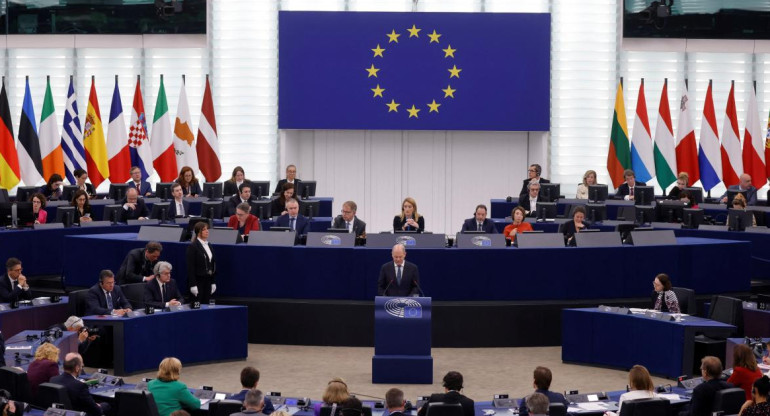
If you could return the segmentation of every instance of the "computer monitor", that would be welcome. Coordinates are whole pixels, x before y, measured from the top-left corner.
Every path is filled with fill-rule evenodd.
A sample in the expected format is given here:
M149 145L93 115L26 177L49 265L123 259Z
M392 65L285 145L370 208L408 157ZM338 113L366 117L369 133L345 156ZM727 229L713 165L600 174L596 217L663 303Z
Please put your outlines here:
M302 199L307 199L310 197L315 196L316 192L316 181L301 181L296 183L295 195Z
M66 201L72 201L73 197L75 193L78 189L78 185L64 185L63 188L62 194L60 199Z
M272 215L271 209L272 209L272 200L263 200L255 201L253 200L249 202L251 209L251 213L261 220L267 220L271 219Z
M545 202L553 202L557 201L560 195L560 184L556 183L540 183L541 187L539 193L539 197Z
M624 224L616 224L615 230L620 234L621 238L621 242L625 244L630 242L631 231L634 231L636 228L636 224L622 223Z
M537 219L540 220L552 219L556 218L558 210L556 202L540 202L538 201L536 205L537 209Z
M24 202L29 201L30 197L35 193L39 192L40 187L34 186L25 186L23 187L18 187L16 194L16 201Z
M599 204L589 203L585 205L586 211L586 219L592 223L601 221L605 221L607 218L607 208L605 204Z
M318 216L320 208L320 201L315 201L299 200L299 213L310 218Z
M223 184L220 182L205 182L203 185L202 196L209 198L211 200L221 200L223 197Z
M0 226L5 227L13 225L12 222L12 215L13 203L9 202L0 202Z
M593 185L588 185L588 200L592 202L602 202L607 200L608 196L608 186L605 184L597 184Z
M256 197L260 199L270 196L270 181L251 181L252 186L251 191L252 196Z
M172 182L160 182L156 184L156 191L155 196L163 200L168 200L172 198L171 189L174 183Z
M733 190L727 190L726 195L727 193L727 204L728 208L732 207L732 202L736 195L741 193L746 200L747 204L748 202L747 191Z
M639 206L650 205L654 200L654 187L650 186L634 186L634 197L635 205Z
M751 227L753 223L753 212L740 209L734 209L730 208L728 211L728 230L733 231L745 231L746 227Z
M201 216L212 219L223 219L223 201L204 201L201 205Z
M683 215L683 210L685 207L685 203L679 200L659 200L656 206L657 210L657 220L663 222L681 222Z
M157 219L161 221L165 221L168 219L168 215L170 207L170 202L165 202L163 203L157 203L153 204L152 209L150 215L150 219Z
M34 223L35 219L35 216L33 212L33 204L29 201L24 202L16 202L17 218L17 222L18 226L22 226Z
M128 183L114 183L110 184L108 198L118 201L124 199L128 188Z
M66 227L71 227L74 221L75 207L69 206L57 206L56 217L55 222L61 223Z
M692 203L690 204L699 204L703 203L703 189L700 187L688 187L684 189L684 190L690 193L692 197L690 202Z
M285 232L291 231L291 228L289 227L283 227L273 226L267 231Z
M636 206L635 209L636 224L647 224L653 222L655 219L655 208L652 206Z
M109 205L105 205L104 208L102 220L105 221L109 221L114 224L120 222L121 218L122 210L123 210L122 205L116 204L111 204Z
M11 201L7 189L0 189L0 202L9 202Z
M682 212L682 228L696 229L703 223L704 217L704 209L697 209L685 208Z

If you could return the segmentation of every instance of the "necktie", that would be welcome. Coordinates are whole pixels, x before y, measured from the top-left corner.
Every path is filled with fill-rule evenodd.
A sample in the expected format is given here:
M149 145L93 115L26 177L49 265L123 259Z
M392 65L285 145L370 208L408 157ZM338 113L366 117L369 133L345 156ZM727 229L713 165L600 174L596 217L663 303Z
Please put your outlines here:
M482 231L482 223L477 223L477 231Z
M107 308L111 310L114 309L112 297L111 299L111 292L107 292L106 296L107 304Z
M396 273L397 284L399 285L401 284L402 276L402 269L401 271L402 266L400 265L398 266L397 267L397 275Z
M629 192L630 196L634 196L634 187L631 187Z
M182 203L178 203L177 211L177 215L180 216L185 216L184 211Z
M351 225L349 221L347 222L346 223L346 228L349 233L351 230Z
M164 303L164 305L167 300L166 294L166 290L165 283L163 283L162 285L161 283L162 301Z
M291 230L295 230L295 218L290 218L290 226Z

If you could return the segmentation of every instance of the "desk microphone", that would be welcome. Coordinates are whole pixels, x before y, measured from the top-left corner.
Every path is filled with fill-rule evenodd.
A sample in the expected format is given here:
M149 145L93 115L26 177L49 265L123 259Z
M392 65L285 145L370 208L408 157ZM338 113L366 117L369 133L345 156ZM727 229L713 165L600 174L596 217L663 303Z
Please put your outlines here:
M396 279L391 279L387 286L386 287L383 292L383 296L387 296L387 291L390 286L394 281Z
M421 297L425 297L424 293L421 288L417 280L415 280L413 281L415 285L418 289L421 295Z

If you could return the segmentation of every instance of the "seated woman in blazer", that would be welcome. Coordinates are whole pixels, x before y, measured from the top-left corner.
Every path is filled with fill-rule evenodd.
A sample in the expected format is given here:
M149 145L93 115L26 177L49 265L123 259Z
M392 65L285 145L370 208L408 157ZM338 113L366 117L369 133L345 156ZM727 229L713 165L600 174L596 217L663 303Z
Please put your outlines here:
M562 229L564 236L566 245L575 245L575 234L587 228L587 223L584 222L586 213L584 206L576 206L573 212L573 219L568 221L563 224Z
M406 197L402 203L402 210L401 214L394 217L393 226L394 231L410 231L423 232L425 228L425 222L424 217L417 212L417 208L416 201L410 197Z
M239 230L239 234L243 237L248 235L250 231L260 231L260 223L258 218L250 213L251 206L247 203L243 202L236 206L236 213L229 218L228 227Z

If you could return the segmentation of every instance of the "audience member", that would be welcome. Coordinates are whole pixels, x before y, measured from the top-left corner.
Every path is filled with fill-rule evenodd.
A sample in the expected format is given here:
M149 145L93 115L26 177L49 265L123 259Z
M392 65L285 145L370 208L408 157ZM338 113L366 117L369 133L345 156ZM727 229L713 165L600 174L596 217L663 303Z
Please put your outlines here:
M653 282L654 290L653 294L654 310L658 311L674 313L681 313L681 311L676 293L672 289L672 284L668 275L664 273L661 273L656 276Z
M122 263L118 273L117 278L119 284L140 283L154 278L153 268L157 263L162 251L162 246L159 242L149 241L144 248L137 248L129 251Z
M45 209L46 203L46 199L44 195L40 193L35 193L29 198L32 203L34 224L45 224L47 221L47 213Z
M62 194L62 187L63 179L60 174L53 173L49 178L46 184L41 187L39 191L42 194L50 201L59 200Z
M180 171L179 176L174 182L181 184L183 192L185 197L195 197L201 194L201 188L199 182L195 177L192 169L188 166L183 166Z
M223 196L227 197L234 196L239 193L240 188L241 184L246 183L250 183L252 182L245 178L245 174L244 169L240 166L236 166L233 170L232 175L230 179L224 182Z
M572 215L572 220L565 222L562 226L562 230L566 245L575 245L575 235L583 230L588 228L587 224L584 222L586 214L585 207L581 206L578 206L574 208Z
M235 214L230 217L228 221L228 227L234 229L239 230L239 234L243 237L248 236L250 231L260 231L260 220L254 215L250 214L251 206L249 203L244 202L239 204L238 204L235 210Z
M171 187L172 200L170 201L168 213L167 212L168 219L171 219L181 217L190 217L190 207L189 202L185 200L183 192L182 187L179 183L174 183Z
M182 365L180 361L174 357L167 357L162 360L160 364L156 379L151 380L148 384L148 390L153 394L158 410L159 416L168 416L173 412L185 408L194 410L200 408L201 404L199 399L192 395L185 384L179 381Z
M525 208L521 206L518 206L513 209L511 213L511 217L513 222L505 227L503 232L504 236L512 241L515 241L515 238L518 233L529 231L533 231L532 225L524 220L526 216L526 212Z
M128 183L128 187L137 190L137 194L141 197L148 197L152 195L152 189L150 184L146 181L142 180L142 174L141 170L138 166L134 166L130 168L130 173L131 179Z
M22 416L25 411L25 407L23 403L17 403L11 400L11 393L4 389L0 389L0 398L4 399L5 403L4 405L0 405L0 415L5 416Z
M74 185L78 187L77 189L84 191L88 196L90 200L96 197L96 192L94 187L92 184L85 182L88 178L88 174L85 170L81 168L74 169L73 175L76 181Z
M621 395L619 400L617 413L613 412L606 412L604 416L616 416L620 414L624 400L625 401L658 397L654 390L654 384L648 370L644 366L636 365L629 371L629 391Z
M770 415L770 402L768 402L768 396L770 393L770 380L767 375L765 375L755 381L753 385L752 395L752 399L745 402L740 411L739 416L766 416Z
M329 381L322 397L322 401L313 404L314 416L320 416L320 411L321 407L335 405L340 406L342 402L349 398L350 396L347 385L341 378L336 377Z
M732 209L736 210L745 211L747 206L746 200L742 194L738 194L733 198L732 205ZM752 217L752 226L756 227L756 219L752 212L751 219ZM731 223L729 214L726 223L729 229Z
M404 392L397 388L391 388L386 392L385 397L385 406L390 416L405 416L405 409L406 401L404 397Z
M279 180L276 186L274 193L278 193L285 190L284 184L290 184L296 187L296 183L301 182L301 180L297 178L296 179L297 169L295 165L288 165L286 169L286 178Z
M528 193L526 193L522 196L519 197L518 205L523 207L525 209L527 216L534 217L537 215L537 203L539 199L540 183L536 182L533 182L528 185Z
M569 407L569 403L561 393L554 392L549 390L552 382L552 373L550 369L542 366L535 367L533 374L533 385L536 389L535 392L543 394L547 397L550 403L561 403ZM529 414L529 410L524 399L519 407L519 414L525 416Z
M744 172L740 177L740 183L737 185L732 185L728 186L727 191L738 191L745 192L746 194L747 205L752 206L756 205L757 201L757 188L752 185L752 179L750 175ZM721 203L726 203L728 200L727 192L721 196Z
M680 172L677 179L675 186L671 189L668 195L669 200L670 199L676 200L680 199L681 194L689 185L689 176L687 172Z
M214 255L213 250L208 241L209 231L209 225L204 222L197 222L194 227L194 235L191 242L186 251L186 262L189 291L197 301L204 303L208 303L211 297L216 292L216 259Z
M457 403L461 404L464 416L475 416L474 401L460 393L463 387L463 378L462 374L456 371L450 371L443 378L444 393L432 394L424 405L418 409L418 416L426 416L428 406L432 403L439 402L452 404Z
M252 195L252 183L244 183L240 186L238 195L233 196L229 198L227 205L227 216L234 215L236 210L237 206L243 203L249 204L252 201L257 199Z
M56 327L68 331L78 333L78 352L83 356L90 346L99 336L97 335L90 335L81 318L73 315L69 317L63 324L57 324Z
M549 180L541 177L542 169L539 164L531 164L528 168L528 178L523 180L523 184L519 194L519 199L528 194L529 188L530 183L550 183Z
M54 377L49 381L52 383L63 385L66 389L74 410L86 412L87 416L101 416L110 410L110 406L106 403L96 403L92 397L88 387L85 383L81 382L78 378L83 368L83 361L81 356L76 353L68 353L63 364L63 374Z
M736 387L742 388L746 393L746 400L752 400L752 388L756 380L762 377L762 373L758 367L755 355L750 347L744 344L738 344L733 351L733 374L728 378L727 382L732 384Z
M46 342L39 346L35 352L33 361L28 364L27 377L30 389L31 397L37 397L38 387L40 384L48 382L54 377L59 375L59 368L58 363L60 351L57 347L50 343Z
M171 306L177 306L181 305L182 297L175 280L171 278L172 265L164 261L159 261L153 268L155 279L149 280L145 283L143 294L144 305L160 309L167 308Z
M394 231L411 231L422 232L425 228L425 222L424 217L417 212L417 208L416 201L410 197L406 197L402 203L402 211L400 215L396 215L393 220L393 227Z
M686 208L694 209L698 209L698 204L689 190L683 190L679 195L679 200L684 203Z
M75 207L75 210L73 219L73 223L78 224L82 222L88 222L92 221L91 216L92 212L88 196L86 192L82 190L77 190L74 194L72 201L70 203L71 206Z
M525 398L526 405L529 410L529 416L546 416L548 413L550 403L548 397L541 393L535 392Z
M244 410L237 413L233 413L229 416L261 415L264 415L263 408L264 410L264 399L265 397L261 390L255 389L251 389L253 390L248 390L243 401Z
M589 199L589 186L597 184L597 173L593 170L587 170L583 176L582 181L577 188L576 199Z
M115 285L115 281L114 274L109 270L101 270L99 278L99 283L91 287L87 293L86 304L86 315L109 315L122 316L131 311L131 306L128 300L124 295L120 287Z
M299 244L299 239L301 235L306 235L310 230L310 221L304 216L299 213L299 202L295 199L289 199L286 204L286 214L280 216L276 221L276 227L286 227L296 231L296 237L295 244Z
M341 215L339 215L332 221L332 228L341 229L347 229L349 233L354 233L356 237L366 237L366 223L358 218L356 215L357 211L357 204L353 201L345 201L342 206Z
M292 200L297 200L295 194L295 185L291 183L286 183L282 186L282 190L278 198L274 199L271 204L271 212L272 216L279 216L287 214L286 205L287 201Z
M701 374L704 382L697 386L693 391L689 408L681 412L679 416L697 416L710 415L713 407L714 396L716 392L724 389L733 387L733 385L720 379L723 369L722 364L719 358L712 356L706 356L701 361Z
M406 247L402 244L397 244L393 246L391 254L393 261L384 264L381 268L378 280L378 296L419 296L419 268L413 263L405 261L406 255Z
M636 186L646 186L645 182L636 181L634 171L630 169L626 169L624 172L624 176L625 182L619 186L615 195L615 198L619 199L630 200L634 200L635 194L635 190Z
M6 275L0 279L0 302L5 303L15 302L21 300L31 300L32 296L30 290L26 277L22 273L22 264L20 260L14 257L10 257L6 262Z
M255 368L251 366L244 367L240 374L240 382L242 387L241 391L227 398L231 400L244 401L248 392L257 388L260 378L260 372ZM264 406L261 412L268 415L274 411L274 407L269 397L265 396L263 400Z
M476 206L474 214L474 218L471 218L464 221L461 231L482 231L485 233L497 233L497 230L493 221L487 218L487 209L486 205L481 204Z
M123 210L122 218L126 220L147 219L149 212L144 200L139 198L138 194L135 188L129 188L126 192L126 196L121 202Z
M191 416L190 413L184 410L177 410L173 412L168 416Z
M355 397L351 396L340 404L340 410L337 415L344 416L363 416L363 404L360 400Z

